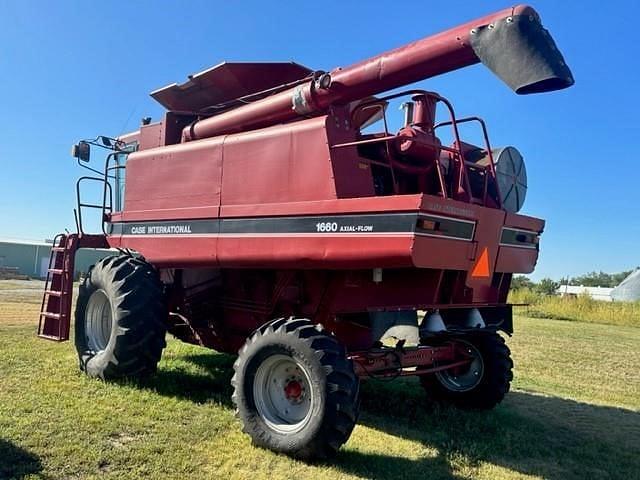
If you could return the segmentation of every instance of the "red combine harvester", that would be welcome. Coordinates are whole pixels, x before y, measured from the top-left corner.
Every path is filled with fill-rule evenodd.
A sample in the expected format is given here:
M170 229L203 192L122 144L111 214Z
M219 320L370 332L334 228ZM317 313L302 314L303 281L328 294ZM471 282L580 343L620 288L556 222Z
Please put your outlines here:
M225 63L151 93L167 110L161 122L143 121L139 130L116 139L103 136L74 145L74 155L85 168L92 145L109 149L103 169L78 180L77 233L56 236L40 320L39 336L60 341L69 339L74 255L79 248L114 247L120 254L104 258L91 269L80 288L75 314L75 342L83 372L98 378L142 377L154 371L163 351L167 331L183 341L238 355L233 378L233 399L244 428L256 444L302 458L327 457L348 439L358 417L359 379L417 375L431 396L464 408L489 409L502 400L513 376L510 353L498 331L512 334L512 311L506 300L513 272L528 273L535 268L544 221L517 214L527 193L523 159L514 147L491 149L483 120L477 117L457 118L450 102L436 93L416 89L379 97L380 93L481 61L519 95L569 88L574 80L557 47L532 7L518 5L330 73L315 71L294 63ZM387 105L405 95L404 124L394 133L388 128ZM99 235L83 232L82 213L89 207L101 211L103 230ZM478 124L484 145L473 145L460 138L460 124L471 122ZM87 183L98 183L103 201L86 204L79 193Z

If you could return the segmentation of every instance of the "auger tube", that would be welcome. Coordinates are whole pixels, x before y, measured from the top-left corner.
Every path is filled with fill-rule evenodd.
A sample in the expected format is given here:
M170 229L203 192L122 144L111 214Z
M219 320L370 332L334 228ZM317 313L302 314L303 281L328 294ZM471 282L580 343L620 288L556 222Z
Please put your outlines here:
M182 136L183 142L264 127L293 120L302 116L314 116L324 111L332 104L342 104L482 62L518 94L535 93L556 90L571 86L574 82L572 75L550 34L542 27L538 13L530 6L520 5L500 11L370 58L345 68L337 68L330 72L330 78L316 79L247 105L195 122L184 128Z

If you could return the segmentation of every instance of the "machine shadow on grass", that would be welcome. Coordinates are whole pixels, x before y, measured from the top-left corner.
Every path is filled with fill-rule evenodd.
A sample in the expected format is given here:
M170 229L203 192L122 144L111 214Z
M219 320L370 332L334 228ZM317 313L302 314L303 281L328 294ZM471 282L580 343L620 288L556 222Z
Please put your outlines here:
M455 467L457 463L472 466L485 462L519 472L557 480L591 478L632 479L640 469L640 413L612 407L591 405L570 400L521 392L511 392L500 406L490 412L465 412L430 402L417 381L401 379L393 382L374 380L363 382L361 394L362 409L359 424L402 438L417 442L438 452L436 456L419 460L385 454L363 453L349 449L349 444L343 447L331 465L345 472L368 478L397 480L400 471L402 478L456 478ZM235 356L205 352L179 357L180 362L172 362L168 367L161 364L158 373L140 385L163 395L187 399L196 403L214 402L232 408L230 380ZM206 373L195 374L192 369L180 366L183 361Z
M343 449L339 454L338 468L353 474L380 479L397 479L397 472L403 471L403 478L422 478L428 473L428 478L456 478L452 467L463 458L466 465L474 466L486 462L525 474L536 475L556 480L593 478L630 479L640 472L640 413L612 407L591 405L570 400L521 392L510 392L501 406L490 412L466 412L430 403L417 382L399 381L395 384L370 381L362 388L362 413L359 423L395 436L415 441L438 451L437 457L415 460L381 454L369 454Z
M0 479L14 479L19 480L28 476L39 474L43 468L39 457L32 453L14 444L13 442L0 438Z
M168 368L161 364L156 374L140 383L140 387L152 390L162 395L186 399L198 403L214 402L228 407L232 406L231 399L232 389L230 383L233 372L233 364L235 356L207 352L179 357L180 361L173 364ZM195 373L185 368L181 368L180 363L187 361L207 373Z

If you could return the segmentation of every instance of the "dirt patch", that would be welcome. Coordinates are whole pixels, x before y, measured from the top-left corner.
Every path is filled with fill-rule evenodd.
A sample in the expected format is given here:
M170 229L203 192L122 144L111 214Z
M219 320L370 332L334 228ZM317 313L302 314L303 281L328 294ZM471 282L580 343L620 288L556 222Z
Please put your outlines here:
M108 440L109 444L115 448L124 448L129 444L137 440L138 436L126 433L121 432L117 432L109 435Z

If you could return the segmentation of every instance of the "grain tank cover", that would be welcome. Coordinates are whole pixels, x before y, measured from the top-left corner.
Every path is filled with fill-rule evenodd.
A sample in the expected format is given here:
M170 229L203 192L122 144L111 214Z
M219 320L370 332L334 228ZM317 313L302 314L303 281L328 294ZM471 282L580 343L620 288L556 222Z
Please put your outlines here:
M174 111L195 112L206 110L211 107L229 103L239 98L303 79L313 73L309 68L293 62L223 62L207 70L190 76L187 82L180 84L172 84L152 92L151 96L168 110Z

